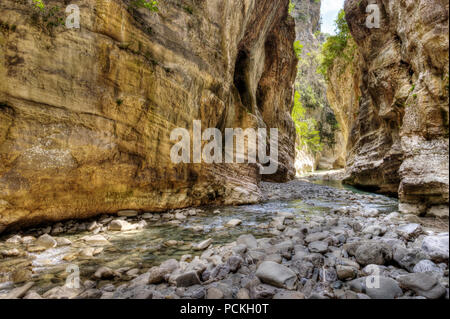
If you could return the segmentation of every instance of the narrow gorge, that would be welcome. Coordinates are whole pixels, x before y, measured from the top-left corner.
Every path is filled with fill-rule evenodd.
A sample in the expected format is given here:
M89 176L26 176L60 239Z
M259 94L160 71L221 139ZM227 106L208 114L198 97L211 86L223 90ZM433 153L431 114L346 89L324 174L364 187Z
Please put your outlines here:
M30 0L1 0L0 14L0 299L449 299L448 249L449 183L449 0L345 0L341 10L332 11L328 0ZM335 34L325 32L325 11L335 13ZM376 272L377 288L368 284Z

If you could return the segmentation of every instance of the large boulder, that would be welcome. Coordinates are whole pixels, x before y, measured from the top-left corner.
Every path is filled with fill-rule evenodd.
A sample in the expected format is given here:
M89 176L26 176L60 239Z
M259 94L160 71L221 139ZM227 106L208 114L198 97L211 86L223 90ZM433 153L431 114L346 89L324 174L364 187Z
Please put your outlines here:
M261 281L268 284L273 286L290 290L294 290L297 286L297 275L290 269L284 266L274 262L270 261L266 261L261 263L257 270L256 275Z
M432 261L439 262L448 262L449 258L449 233L443 233L435 236L429 236L425 237L422 243L422 248L430 257Z
M412 274L404 275L397 278L398 281L403 288L414 291L417 295L425 297L429 299L438 299L446 295L446 289L440 284L438 279L436 275L432 273L414 273Z
M362 277L354 280L348 283L350 288L354 291L359 293L363 293L367 294L370 298L375 299L393 299L399 297L403 294L402 290L399 285L396 281L390 278L381 276L369 276L367 277Z
M380 265L384 265L392 260L393 254L392 248L388 245L382 242L371 241L373 242L362 243L357 249L354 254L358 263L364 266L371 264Z

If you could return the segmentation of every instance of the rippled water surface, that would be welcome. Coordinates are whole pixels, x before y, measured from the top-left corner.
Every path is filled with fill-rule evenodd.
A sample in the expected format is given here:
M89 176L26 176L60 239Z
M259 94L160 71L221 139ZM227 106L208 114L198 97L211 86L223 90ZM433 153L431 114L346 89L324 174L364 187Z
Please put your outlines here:
M15 270L19 267L32 263L33 273L33 279L43 291L50 287L63 284L68 273L66 267L75 263L79 268L83 280L89 278L98 267L105 266L115 269L127 267L145 269L171 258L178 258L185 254L200 254L191 248L190 244L199 242L208 238L213 238L213 244L222 244L231 242L241 235L251 233L258 237L271 237L267 226L276 212L294 213L298 219L304 219L316 214L320 214L331 209L354 204L346 200L339 200L339 197L318 196L313 199L305 200L275 201L254 205L231 207L204 207L202 212L190 217L179 225L175 226L165 223L151 223L145 228L141 230L125 232L108 232L102 235L108 238L111 244L103 247L103 251L95 257L85 258L80 257L72 261L64 261L63 257L87 247L79 238L91 233L66 234L62 236L69 239L74 243L70 246L50 249L43 252L31 254L33 259L24 257L0 260L0 273ZM367 207L376 208L384 212L391 212L397 210L398 204L396 200L384 196L371 194L373 195L358 199L358 203ZM228 228L224 226L231 219L242 219L242 225L232 228ZM183 241L176 246L170 247L164 244L170 240ZM204 226L204 231L194 231L193 226ZM0 244L0 250L7 248L4 244ZM337 189L345 186L336 184ZM220 214L214 213L218 209Z

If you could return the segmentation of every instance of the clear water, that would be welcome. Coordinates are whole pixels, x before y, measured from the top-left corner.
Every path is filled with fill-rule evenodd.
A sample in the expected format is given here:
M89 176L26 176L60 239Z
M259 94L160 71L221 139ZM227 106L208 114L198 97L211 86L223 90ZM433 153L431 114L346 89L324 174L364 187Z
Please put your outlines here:
M31 254L33 259L22 257L14 259L11 258L0 260L0 284L7 273L16 269L22 263L32 261L33 277L41 291L63 284L68 274L66 268L73 263L79 267L82 280L89 279L98 267L105 266L115 269L124 268L139 268L143 271L168 259L173 258L178 259L185 254L196 255L200 252L193 251L190 245L209 238L213 238L213 244L224 244L233 241L240 235L251 233L257 238L272 236L268 229L260 226L269 224L276 212L285 212L294 213L297 219L304 219L314 215L319 215L331 209L351 205L350 201L318 196L317 198L306 200L274 201L261 204L231 207L205 207L203 212L189 218L178 226L160 223L149 224L144 230L125 232L108 232L104 234L109 240L111 245L105 246L103 251L95 257L87 258L79 258L69 262L62 257L88 247L78 239L89 234L88 232L62 236L71 240L73 246L50 249L40 253ZM391 212L397 210L398 204L396 200L380 195L370 194L373 196L363 197L357 201L366 207L376 208L384 212ZM233 228L228 228L224 226L231 219L242 219L242 224ZM163 244L169 240L183 241L185 243L172 247L168 247ZM342 185L333 184L333 187L347 189L357 193L362 193ZM195 231L191 228L198 225L204 226L204 231ZM0 250L10 248L0 243ZM220 210L220 214L215 214L214 210Z

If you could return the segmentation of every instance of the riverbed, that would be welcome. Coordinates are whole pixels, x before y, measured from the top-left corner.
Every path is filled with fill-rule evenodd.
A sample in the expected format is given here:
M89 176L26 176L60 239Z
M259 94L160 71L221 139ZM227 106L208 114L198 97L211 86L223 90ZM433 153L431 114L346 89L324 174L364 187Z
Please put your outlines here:
M155 214L149 213L130 216L114 217L131 225L140 226L127 231L113 231L108 226L114 218L106 216L84 221L69 221L39 228L25 230L19 233L16 241L11 239L13 234L3 237L0 242L0 252L10 252L0 260L0 295L4 295L26 282L34 282L34 292L40 295L53 288L64 285L73 268L79 269L81 282L92 279L99 267L106 267L116 273L111 280L98 280L97 288L107 285L119 286L133 279L169 259L189 260L202 255L205 249L198 249L197 244L210 239L210 247L220 247L232 243L242 235L252 234L256 239L266 238L275 238L283 234L286 226L278 227L274 220L274 216L290 216L290 224L317 226L320 221L334 212L349 208L364 211L376 211L380 215L386 216L398 210L398 199L365 192L343 185L338 181L317 181L313 183L302 180L296 180L285 184L262 183L261 187L264 194L264 202L254 205L247 205L232 207L203 207L178 210ZM35 238L47 233L54 239L62 238L64 243L48 248L36 248ZM95 243L87 241L85 237L102 235L106 242ZM430 228L431 232L440 230Z

